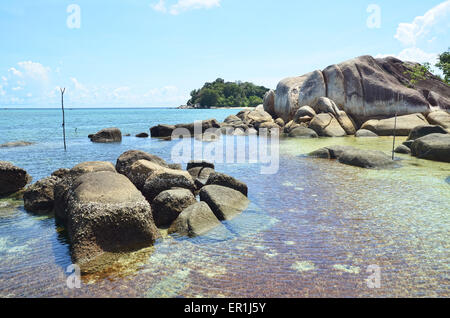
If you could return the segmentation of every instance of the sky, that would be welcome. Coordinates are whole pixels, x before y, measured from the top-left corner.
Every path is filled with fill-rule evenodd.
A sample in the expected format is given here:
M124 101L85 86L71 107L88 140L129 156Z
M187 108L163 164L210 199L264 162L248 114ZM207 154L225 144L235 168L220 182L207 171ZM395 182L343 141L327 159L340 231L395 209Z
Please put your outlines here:
M1 0L0 5L0 107L60 107L60 87L66 87L65 101L66 107L175 107L186 103L192 90L220 77L228 81L248 81L273 89L284 77L297 76L362 55L381 57L392 55L404 60L436 63L436 56L450 47L450 0L368 0L314 1L286 0L49 0Z

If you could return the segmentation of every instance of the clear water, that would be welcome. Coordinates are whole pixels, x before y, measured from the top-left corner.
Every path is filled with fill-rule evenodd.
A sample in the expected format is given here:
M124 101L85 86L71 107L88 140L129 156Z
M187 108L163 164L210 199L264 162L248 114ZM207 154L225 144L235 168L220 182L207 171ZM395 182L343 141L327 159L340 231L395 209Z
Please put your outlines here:
M333 144L355 145L361 148L389 151L393 145L390 138L349 138L307 140L282 139L280 146L280 171L274 175L260 175L260 164L218 164L216 169L241 179L249 185L251 205L247 211L204 237L189 239L167 236L155 246L130 254L121 255L111 267L99 273L83 277L81 289L70 290L65 283L69 275L65 270L71 263L69 246L63 230L56 225L53 218L33 216L24 210L22 201L0 200L0 297L284 297L449 297L450 267L449 263L450 195L450 164L426 161L400 155L403 167L395 170L366 170L343 165L333 161L307 158L301 155L321 147ZM114 162L120 154L129 149L141 149L169 160L173 142L125 137L121 144L91 144L86 136L103 128L113 126L121 128L122 132L134 135L158 123L177 123L209 118L223 119L238 110L119 109L85 110L67 110L68 153L62 151L60 112L56 110L0 110L0 143L19 140L34 141L35 145L23 148L0 149L0 160L10 161L26 169L37 180L62 167L69 168L82 161L103 160ZM371 289L367 285L367 268L371 265L380 266L380 288Z

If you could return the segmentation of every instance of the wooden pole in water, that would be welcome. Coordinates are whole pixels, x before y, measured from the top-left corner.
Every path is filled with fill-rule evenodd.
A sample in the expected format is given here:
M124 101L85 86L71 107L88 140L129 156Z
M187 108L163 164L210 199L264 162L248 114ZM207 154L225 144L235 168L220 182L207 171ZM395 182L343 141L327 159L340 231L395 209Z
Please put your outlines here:
M398 112L398 108L399 96L397 92L397 96L396 101L397 101L396 106L395 120L394 124L393 139L392 157L393 162L395 159L395 150L396 134L397 120Z
M62 122L63 131L64 149L66 151L67 151L66 142L65 125L65 121L64 104L64 98L65 88L60 88L61 94L61 103L62 107L63 123Z

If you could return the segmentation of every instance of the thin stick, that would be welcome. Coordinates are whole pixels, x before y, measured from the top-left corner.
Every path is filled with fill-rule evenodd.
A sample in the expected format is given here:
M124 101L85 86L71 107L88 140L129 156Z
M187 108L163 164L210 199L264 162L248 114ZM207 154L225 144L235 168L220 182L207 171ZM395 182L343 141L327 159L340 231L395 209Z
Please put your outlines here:
M393 141L392 156L392 158L393 162L395 159L395 152L396 134L397 121L398 111L398 107L399 97L397 92L396 114L395 112L395 116L394 131Z
M64 99L65 87L64 89L60 88L61 94L61 103L62 107L63 121L62 125L63 129L64 148L65 151L67 151L66 142L65 125L65 121L64 104Z

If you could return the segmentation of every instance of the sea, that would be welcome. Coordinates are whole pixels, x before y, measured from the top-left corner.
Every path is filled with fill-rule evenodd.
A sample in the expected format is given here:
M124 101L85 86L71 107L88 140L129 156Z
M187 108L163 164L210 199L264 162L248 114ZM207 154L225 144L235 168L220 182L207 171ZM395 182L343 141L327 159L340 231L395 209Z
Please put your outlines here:
M163 233L163 239L146 249L118 256L114 263L99 272L83 275L79 287L69 283L74 274L70 254L70 245L64 228L50 215L35 215L24 210L22 199L0 199L0 297L137 297L141 298L206 297L450 297L450 183L450 164L422 160L405 155L395 155L401 168L390 170L369 170L344 165L332 160L309 158L305 154L322 147L338 144L391 152L393 141L391 137L367 138L346 137L342 138L297 139L281 138L275 141L268 137L267 143L276 143L277 167L275 173L263 174L262 167L268 163L256 160L216 162L216 170L236 177L248 185L250 204L246 211L203 236L189 239ZM173 150L179 141L133 137L155 125L185 123L212 118L222 121L240 109L185 110L170 108L79 109L67 108L65 112L67 143L67 152L63 146L61 109L0 109L0 144L17 141L33 142L32 146L0 149L0 161L8 161L27 170L34 182L49 175L58 168L69 168L83 161L109 161L114 163L123 152L134 149L157 155L173 163ZM86 136L108 127L119 127L125 136L120 144L94 144ZM247 136L222 136L228 141L250 142ZM395 143L400 144L406 139L400 136Z

